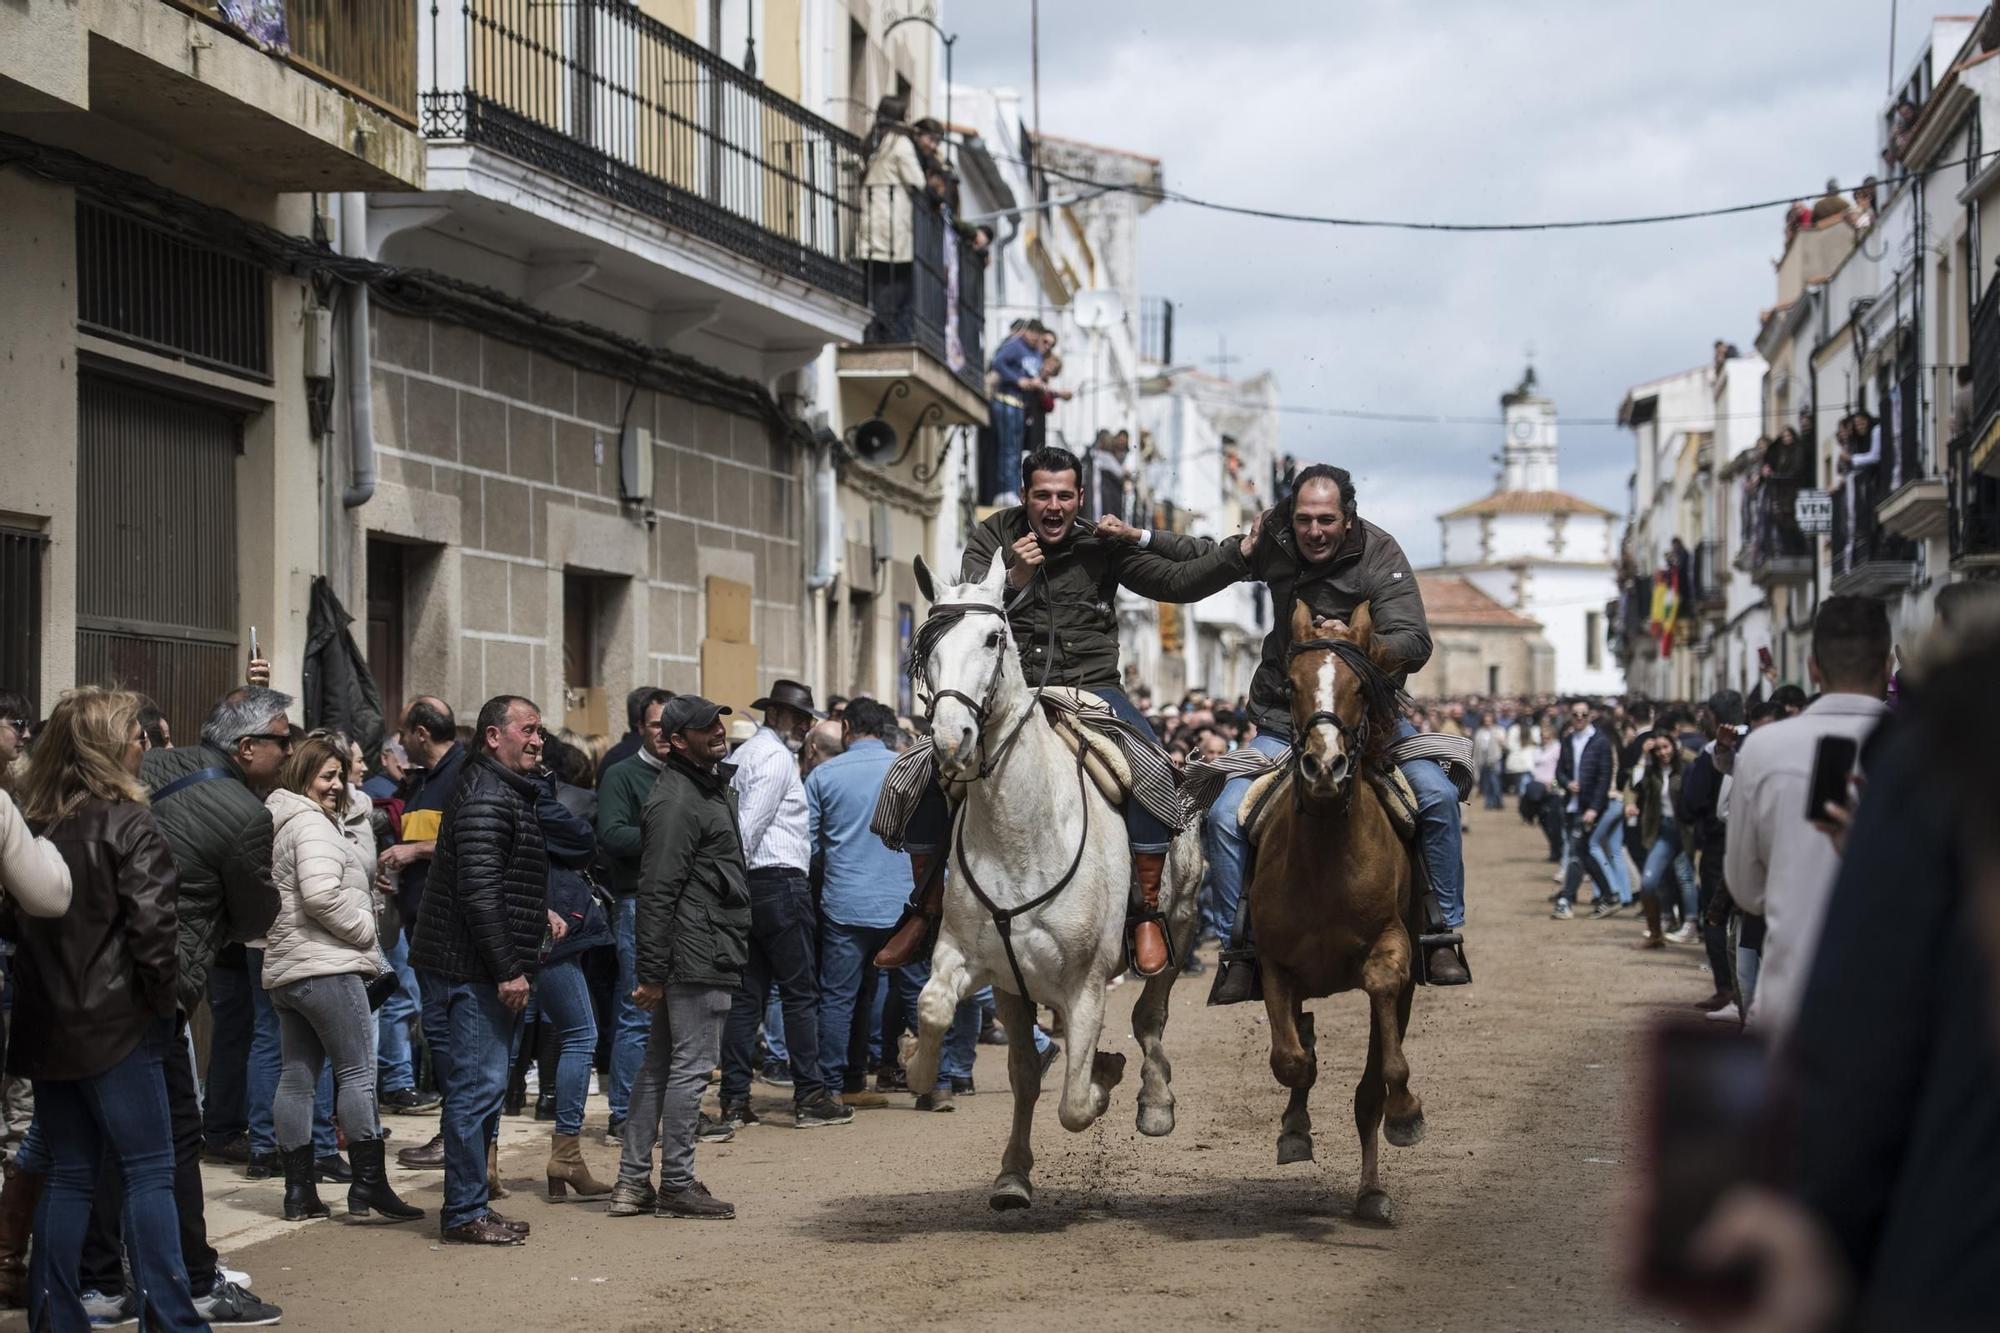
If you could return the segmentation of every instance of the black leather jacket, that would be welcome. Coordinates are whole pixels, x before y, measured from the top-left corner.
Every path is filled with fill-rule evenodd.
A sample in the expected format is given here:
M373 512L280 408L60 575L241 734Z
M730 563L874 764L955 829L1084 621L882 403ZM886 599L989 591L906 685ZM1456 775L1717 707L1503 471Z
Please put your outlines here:
M548 924L548 860L536 807L540 792L533 777L510 773L482 753L467 761L456 791L445 809L413 939L411 965L454 982L502 982L536 970Z

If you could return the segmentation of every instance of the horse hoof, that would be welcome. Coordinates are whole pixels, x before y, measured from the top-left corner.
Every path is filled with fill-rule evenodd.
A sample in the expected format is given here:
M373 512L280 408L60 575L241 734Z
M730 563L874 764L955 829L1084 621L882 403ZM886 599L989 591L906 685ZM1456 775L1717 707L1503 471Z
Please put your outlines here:
M1312 1161L1314 1157L1313 1139L1308 1133L1282 1133L1278 1139L1277 1154L1277 1165L1286 1165Z
M1121 1082L1125 1071L1126 1058L1122 1053L1100 1052L1094 1054L1091 1081L1108 1092Z
M1009 1211L1029 1208L1032 1203L1032 1188L1028 1181L1020 1177L1008 1175L996 1180L989 1202L994 1211Z
M1364 1192L1355 1203L1354 1215L1357 1220L1385 1224L1393 1222L1393 1209L1390 1199L1384 1191L1377 1189Z
M1151 1137L1162 1137L1171 1133L1175 1126L1175 1111L1172 1103L1142 1103L1138 1106L1137 1127L1141 1134Z
M1405 1120L1387 1119L1384 1125L1384 1135L1390 1144L1400 1147L1412 1147L1419 1143L1424 1136L1426 1126L1423 1114L1419 1112Z

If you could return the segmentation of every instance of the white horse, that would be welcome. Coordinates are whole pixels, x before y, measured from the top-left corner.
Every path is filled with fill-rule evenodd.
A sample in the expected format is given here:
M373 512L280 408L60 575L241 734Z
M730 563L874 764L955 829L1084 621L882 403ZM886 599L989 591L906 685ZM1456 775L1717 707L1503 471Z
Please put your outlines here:
M941 780L964 785L949 852L950 875L930 975L918 1002L919 1034L907 1066L909 1086L921 1090L935 1084L942 1040L961 999L991 983L1008 1036L1013 1125L990 1201L995 1209L1025 1208L1032 1203L1030 1134L1042 1068L1032 1040L1036 1004L1061 1013L1067 1035L1066 1068L1058 1119L1071 1132L1082 1132L1102 1115L1124 1070L1124 1055L1098 1052L1108 981L1125 966L1125 924L1133 868L1123 818L1079 769L1078 760L1054 730L1025 680L1003 607L1007 591L1003 558L997 551L984 580L936 590L920 558L915 573L936 614L957 616L918 666L930 692L935 753ZM1134 1032L1144 1056L1136 1126L1147 1135L1166 1135L1174 1126L1174 1100L1162 1036L1178 964L1192 946L1202 863L1196 827L1175 837L1160 890L1176 962L1147 982L1134 1010ZM978 893L1003 911L1044 900L1013 917L1006 937Z

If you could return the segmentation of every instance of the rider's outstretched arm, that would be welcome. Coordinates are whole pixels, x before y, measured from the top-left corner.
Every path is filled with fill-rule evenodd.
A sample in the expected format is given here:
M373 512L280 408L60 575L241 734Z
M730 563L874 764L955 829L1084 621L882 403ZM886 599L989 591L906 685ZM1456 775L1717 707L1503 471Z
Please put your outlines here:
M1233 535L1218 542L1208 542L1209 550L1193 559L1175 559L1156 549L1122 548L1118 574L1121 585L1139 595L1161 601L1180 603L1198 601L1251 576L1249 568L1241 552L1241 539ZM1155 532L1155 545L1165 535L1187 541L1208 541Z

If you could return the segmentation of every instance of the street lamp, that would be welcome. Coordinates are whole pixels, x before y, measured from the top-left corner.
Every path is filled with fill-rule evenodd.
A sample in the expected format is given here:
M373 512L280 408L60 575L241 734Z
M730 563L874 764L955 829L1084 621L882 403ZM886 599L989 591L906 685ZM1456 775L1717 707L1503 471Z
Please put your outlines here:
M957 34L946 34L934 20L923 14L912 13L894 20L883 32L884 45L898 27L913 21L924 24L935 32L944 46L946 65L945 135L944 142L948 149L950 141L952 91L953 48L957 39Z

